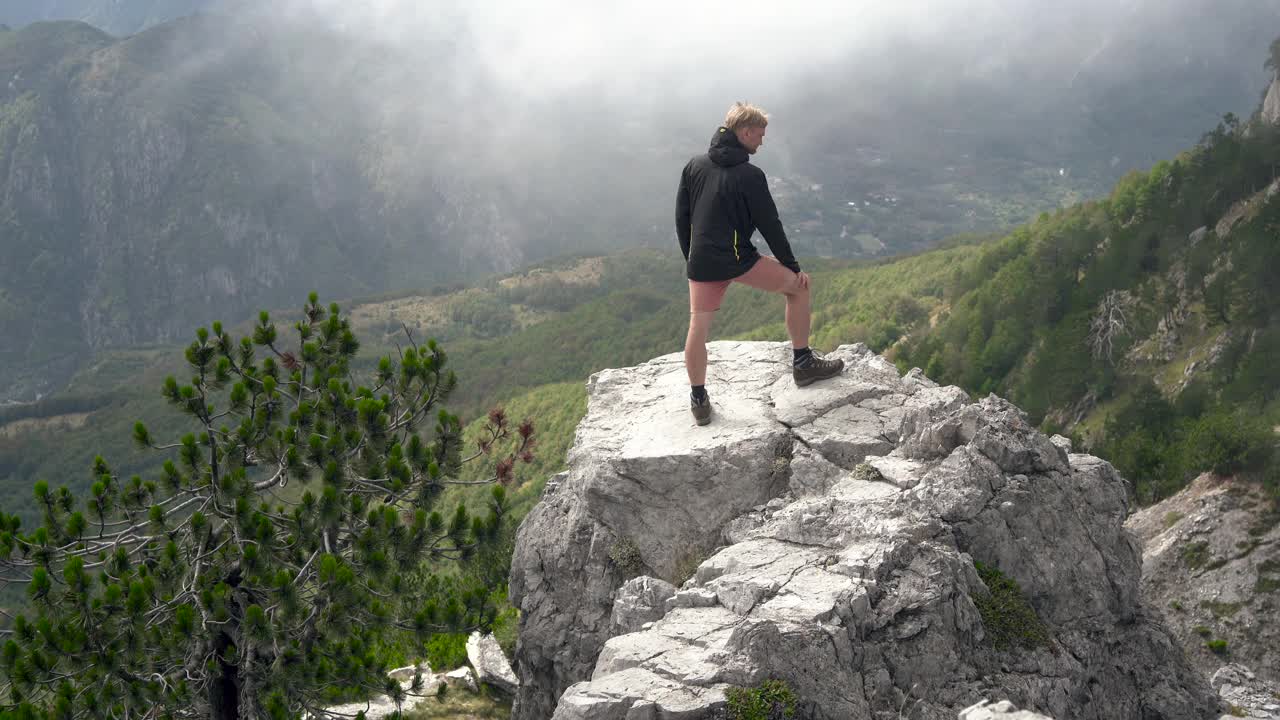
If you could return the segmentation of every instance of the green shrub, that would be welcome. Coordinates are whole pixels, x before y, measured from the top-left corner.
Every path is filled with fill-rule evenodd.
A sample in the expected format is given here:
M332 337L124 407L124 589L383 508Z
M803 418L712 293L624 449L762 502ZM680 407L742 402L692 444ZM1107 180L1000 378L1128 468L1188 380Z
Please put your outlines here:
M1209 545L1207 541L1199 541L1190 543L1182 548L1181 555L1183 561L1186 566L1191 569L1199 569L1207 565L1209 561Z
M754 688L731 688L726 691L728 720L778 720L794 717L797 700L789 685L785 681L772 679L764 681Z
M1029 649L1048 645L1050 640L1048 629L1035 613L1015 581L1005 576L996 568L975 561L975 568L988 589L988 593L975 595L973 600L980 614L989 639L996 650L1007 650L1017 647Z
M853 478L860 481L869 482L880 482L885 480L881 472L869 463L864 462L857 465L852 472Z
M1213 616L1219 620L1232 617L1243 607L1244 603L1235 603L1211 601L1202 601L1200 604L1202 608L1207 609Z
M468 635L459 633L443 633L432 635L428 641L426 648L427 652L426 659L434 672L448 671L462 666L467 663L466 643Z
M638 547L632 539L623 537L616 540L610 548L609 557L623 574L628 579L640 576L644 573L645 566Z
M1205 645L1210 651L1220 656L1225 656L1228 652L1228 641L1221 639L1215 639L1213 640L1206 641Z
M513 659L518 636L519 616L519 610L509 605L500 605L501 611L497 614L492 627L492 634L509 661Z
M1233 475L1262 469L1273 453L1275 437L1270 427L1260 419L1247 419L1235 414L1220 411L1206 415L1193 425L1187 441L1188 465L1201 470L1210 470L1219 475Z
M1207 637L1212 634L1212 630L1205 626L1196 626L1192 629L1195 633L1203 637Z

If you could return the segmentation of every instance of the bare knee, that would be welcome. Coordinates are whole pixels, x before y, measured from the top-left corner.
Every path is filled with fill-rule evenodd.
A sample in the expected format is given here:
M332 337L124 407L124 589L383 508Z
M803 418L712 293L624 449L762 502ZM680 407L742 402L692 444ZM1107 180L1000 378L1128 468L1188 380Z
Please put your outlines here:
M699 339L705 342L708 336L714 315L714 311L701 311L690 313L689 339Z
M782 293L788 297L805 297L809 295L810 291L810 287L801 285L797 275L782 289Z

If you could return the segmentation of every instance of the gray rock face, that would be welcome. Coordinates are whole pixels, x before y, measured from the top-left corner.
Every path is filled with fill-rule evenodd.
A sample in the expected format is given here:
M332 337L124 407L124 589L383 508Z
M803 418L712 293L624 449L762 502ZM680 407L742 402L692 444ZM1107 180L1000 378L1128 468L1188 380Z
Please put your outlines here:
M499 644L493 635L474 632L469 636L466 646L468 660L475 672L477 680L509 694L514 694L518 688L519 682Z
M1255 674L1246 667L1237 663L1232 663L1222 667L1213 674L1210 683L1228 706L1230 712L1222 718L1244 717L1268 719L1280 718L1280 685L1268 683L1257 678Z
M1026 711L1020 711L1008 701L1002 701L992 704L984 701L962 711L959 716L959 720L1051 720L1045 716Z
M517 720L710 718L724 710L726 689L780 677L792 686L809 718L895 718L910 704L914 718L949 718L989 696L1060 718L1216 718L1219 702L1166 630L1138 604L1140 547L1122 525L1129 508L1128 487L1109 464L1051 441L1031 427L1018 409L994 396L973 404L960 389L938 387L917 371L901 378L892 364L858 344L836 350L848 367L841 378L798 390L789 377L785 343L711 343L709 385L717 415L707 428L694 428L686 407L686 382L681 355L665 356L635 368L598 373L589 384L589 407L570 455L570 472L521 525L512 571L512 597L523 613L516 668L523 681L512 716ZM974 600L987 592L974 561L997 567L1015 581L1048 630L1049 641L1029 649L998 650Z
M613 634L622 634L640 630L646 625L662 618L666 611L667 600L673 600L678 591L673 585L662 580L646 576L642 576L628 581L618 590L613 606L612 614Z
M1273 80L1265 97L1262 109L1262 118L1264 122L1275 124L1280 124L1280 75L1277 75Z
M1226 653L1233 662L1245 664L1263 680L1280 685L1280 549L1280 524L1271 513L1272 504L1256 483L1206 474L1172 497L1135 513L1126 524L1145 546L1141 590L1143 601L1162 615L1194 666L1207 678L1225 664L1227 659L1211 650L1209 641L1226 641Z

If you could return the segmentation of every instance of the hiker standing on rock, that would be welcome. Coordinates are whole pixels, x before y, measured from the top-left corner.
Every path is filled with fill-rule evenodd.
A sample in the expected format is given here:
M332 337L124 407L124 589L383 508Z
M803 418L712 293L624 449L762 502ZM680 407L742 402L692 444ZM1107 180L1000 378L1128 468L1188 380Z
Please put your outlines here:
M757 106L739 102L730 107L723 125L716 130L707 153L693 158L683 169L676 202L676 226L680 247L686 259L690 298L690 324L685 347L685 362L691 386L691 411L698 425L710 423L711 405L705 387L707 360L706 344L713 318L730 284L734 282L786 296L786 326L793 348L793 378L799 387L840 374L844 361L823 359L808 347L810 327L810 277L801 270L793 255L762 170L748 162L763 143L769 116ZM775 257L760 256L750 239L758 228Z

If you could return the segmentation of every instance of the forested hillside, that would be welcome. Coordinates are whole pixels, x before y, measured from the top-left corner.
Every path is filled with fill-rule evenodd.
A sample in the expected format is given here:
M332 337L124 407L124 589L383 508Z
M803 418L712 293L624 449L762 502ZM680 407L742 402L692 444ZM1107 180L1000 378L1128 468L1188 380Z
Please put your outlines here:
M1271 427L1280 423L1280 373L1274 360L1280 350L1280 243L1280 183L1280 130L1261 120L1243 124L1230 115L1195 148L1150 170L1126 175L1109 197L1046 216L990 245L949 279L936 324L907 336L895 352L900 364L924 366L931 376L980 392L997 392L1017 402L1048 427L1078 432L1088 444L1122 468L1147 502L1169 495L1201 470L1264 471L1277 478L1270 450L1276 441Z

